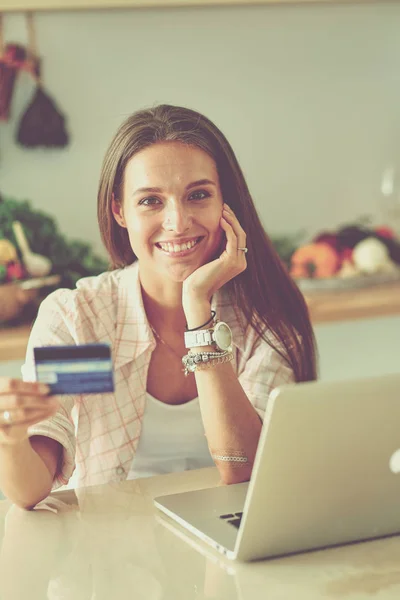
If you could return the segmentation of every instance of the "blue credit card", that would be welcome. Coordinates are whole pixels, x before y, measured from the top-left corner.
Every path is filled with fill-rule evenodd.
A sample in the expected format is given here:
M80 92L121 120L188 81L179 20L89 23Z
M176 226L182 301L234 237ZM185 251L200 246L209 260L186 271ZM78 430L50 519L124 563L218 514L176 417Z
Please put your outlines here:
M34 348L34 355L37 381L49 385L51 395L74 394L88 394L109 393L114 391L113 371L110 346L106 344L86 344L88 345L64 346L50 346Z

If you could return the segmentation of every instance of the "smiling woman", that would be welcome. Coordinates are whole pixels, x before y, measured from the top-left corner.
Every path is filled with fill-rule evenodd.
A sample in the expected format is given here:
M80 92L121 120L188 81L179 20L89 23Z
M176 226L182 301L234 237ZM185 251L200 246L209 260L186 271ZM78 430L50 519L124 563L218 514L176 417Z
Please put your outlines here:
M3 379L0 383L0 479L0 487L18 504L26 506L34 504L59 484L72 479L74 485L91 485L116 480L216 465L225 484L249 480L269 396L276 385L315 378L315 354L313 333L304 299L286 271L261 224L236 157L226 138L209 119L190 109L163 105L133 114L120 126L104 158L98 192L98 217L101 234L111 260L111 270L99 276L80 280L76 290L58 290L44 300L31 334L24 372L25 382ZM76 345L100 342L109 344L113 350L115 393L95 396L66 396L49 402L45 390L28 381L34 379L33 346ZM26 464L32 476L26 479Z
M195 146L190 146L178 141L159 143L146 148L134 155L127 163L119 195L113 195L112 210L117 223L127 230L131 249L144 268L140 279L145 289L157 287L161 295L170 279L182 283L196 269L215 258L222 252L221 244L223 232L220 225L223 207L223 202L216 165L208 154ZM158 184L150 187L151 182Z

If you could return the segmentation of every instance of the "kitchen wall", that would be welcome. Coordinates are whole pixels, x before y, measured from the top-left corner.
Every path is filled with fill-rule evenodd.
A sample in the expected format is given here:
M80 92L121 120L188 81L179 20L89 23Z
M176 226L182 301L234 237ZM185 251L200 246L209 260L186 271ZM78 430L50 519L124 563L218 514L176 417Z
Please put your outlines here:
M20 149L13 141L17 124L33 90L26 75L18 83L11 122L0 125L0 193L32 200L37 207L55 214L65 233L92 241L100 249L96 220L96 188L102 156L117 126L132 110L163 102L180 104L201 110L220 126L235 147L266 228L272 233L290 233L303 229L311 233L368 214L376 214L380 196L380 182L383 169L399 156L400 130L400 3L378 1L372 4L355 3L203 8L44 13L36 15L38 43L43 59L44 83L67 115L72 139L69 149L54 151ZM5 17L6 41L27 41L23 15L15 14Z

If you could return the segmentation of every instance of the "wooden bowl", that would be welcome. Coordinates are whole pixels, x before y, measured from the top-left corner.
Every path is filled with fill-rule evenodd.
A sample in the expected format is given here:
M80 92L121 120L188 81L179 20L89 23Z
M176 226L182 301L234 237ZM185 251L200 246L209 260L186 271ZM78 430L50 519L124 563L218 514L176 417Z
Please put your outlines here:
M12 282L0 285L0 323L5 323L18 317L22 312L25 306L36 299L40 290L44 287L57 284L60 280L60 275L50 275L50 276Z

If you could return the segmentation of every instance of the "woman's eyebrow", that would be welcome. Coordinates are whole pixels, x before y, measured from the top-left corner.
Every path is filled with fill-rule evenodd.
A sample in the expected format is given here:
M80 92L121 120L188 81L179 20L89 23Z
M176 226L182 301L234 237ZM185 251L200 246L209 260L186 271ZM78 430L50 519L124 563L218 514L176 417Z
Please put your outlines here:
M202 185L211 185L216 186L216 183L211 180L207 179L202 179L189 183L184 190L188 190ZM163 193L162 188L156 187L142 187L134 191L132 195L135 195L139 193Z
M187 185L185 189L188 190L188 189L192 189L193 187L197 187L203 185L211 185L216 186L216 183L211 180L207 179L202 179L193 182Z

